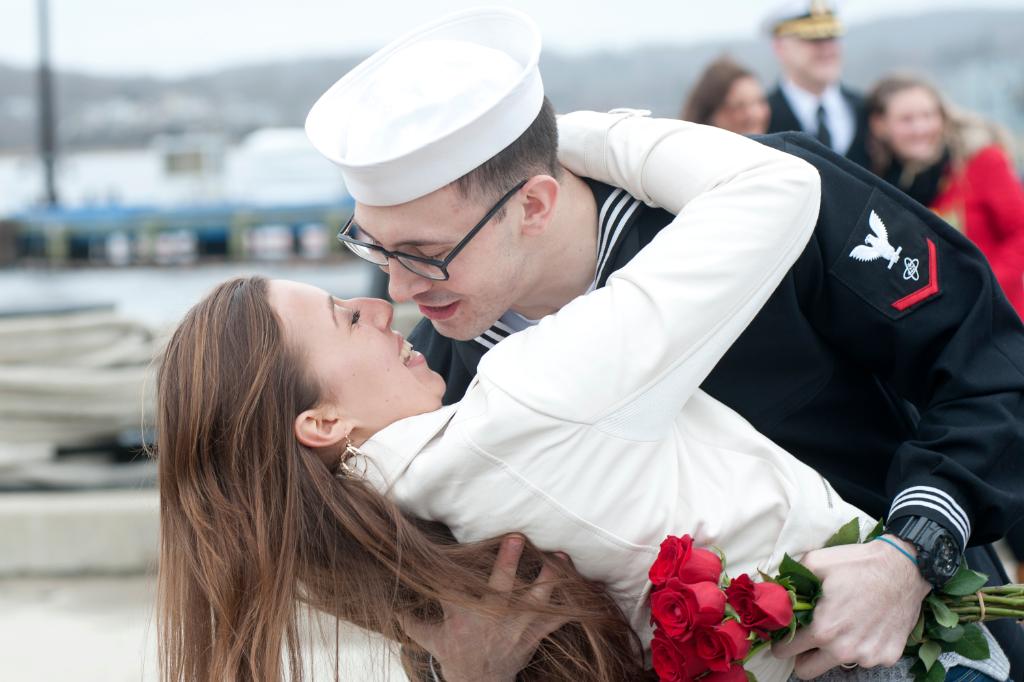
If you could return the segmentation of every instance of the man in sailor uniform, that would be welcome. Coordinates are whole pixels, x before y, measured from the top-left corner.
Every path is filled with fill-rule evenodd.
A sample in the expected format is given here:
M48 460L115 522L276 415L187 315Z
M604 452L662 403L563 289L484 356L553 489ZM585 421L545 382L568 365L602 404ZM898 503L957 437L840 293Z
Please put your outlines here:
M816 550L805 561L824 578L827 598L816 612L814 622L779 653L798 654L797 675L810 678L834 666L872 661L867 642L885 642L895 661L916 619L922 588L941 584L966 548L969 565L1007 582L990 546L1024 513L1024 330L978 249L938 217L847 159L805 135L786 132L759 140L812 163L822 177L822 204L813 238L772 297L701 387L827 478L845 499L886 521L891 539L919 558L916 566L885 543ZM409 339L447 383L446 404L460 399L486 351L592 288L602 286L673 218L615 187L576 176L569 168L585 168L583 159L555 158L558 131L537 70L540 34L528 18L509 9L462 12L415 31L379 51L340 80L314 105L305 124L314 147L341 167L357 209L339 236L356 254L388 270L393 300L417 302L425 316ZM1014 680L1024 673L1024 636L1016 623L993 623L991 629L1012 661ZM460 661L441 661L445 675L454 680Z
M840 38L844 28L826 0L789 0L777 8L765 21L765 27L772 39L773 48L782 72L779 84L770 94L768 100L771 111L768 133L803 130L834 151L865 167L869 164L867 149L867 118L864 98L840 83L842 60Z

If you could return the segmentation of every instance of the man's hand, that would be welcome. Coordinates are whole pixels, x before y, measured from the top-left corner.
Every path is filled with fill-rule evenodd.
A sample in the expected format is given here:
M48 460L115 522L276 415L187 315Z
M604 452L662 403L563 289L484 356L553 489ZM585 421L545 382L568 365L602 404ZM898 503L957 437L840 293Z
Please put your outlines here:
M797 655L795 673L801 679L811 679L840 664L858 664L865 667L894 665L901 656L908 637L917 621L922 602L931 589L916 567L895 549L883 542L871 542L865 544L847 545L811 551L802 559L802 563L823 580L823 594L815 607L812 625L799 631L790 643L781 642L773 646L773 652L779 659ZM892 536L886 536L914 555L917 551L912 545Z
M518 672L528 664L541 640L564 624L566 620L555 617L528 613L497 619L477 610L443 602L444 620L437 624L427 624L410 617L402 618L401 623L406 634L434 657L435 664L439 666L447 682L508 682L514 680ZM514 587L517 568L523 548L523 538L510 535L502 541L489 580L490 586L499 592L508 592ZM527 597L539 605L548 605L554 573L550 566L544 565ZM481 606L500 605L502 597L492 596L482 600Z

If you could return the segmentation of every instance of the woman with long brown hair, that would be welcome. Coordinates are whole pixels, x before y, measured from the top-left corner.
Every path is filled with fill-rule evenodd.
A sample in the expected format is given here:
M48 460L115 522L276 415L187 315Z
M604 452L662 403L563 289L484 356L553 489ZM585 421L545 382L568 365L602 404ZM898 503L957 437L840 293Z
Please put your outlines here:
M273 286L288 287L256 277L223 283L185 317L169 345L159 375L159 443L161 510L160 600L162 658L166 680L280 680L285 668L294 680L302 678L297 605L303 603L397 641L406 641L396 619L404 613L430 619L440 601L471 606L489 593L488 576L498 541L458 545L442 530L404 514L361 477L345 475L338 456L304 446L292 432L296 416L319 405L324 387L286 334L272 304ZM527 542L522 563L525 578L532 578L546 565L545 578L558 586L559 605L549 609L553 618L577 620L549 637L533 672L532 679L572 679L573 671L590 669L595 679L630 679L639 671L635 638L611 600L597 584L581 578L568 563L547 558ZM499 611L505 616L536 607L525 590L518 590ZM387 315L383 301L365 301L362 308ZM577 659L584 649L607 652L591 662ZM433 405L409 406L412 411L432 409Z
M701 74L688 96L681 113L682 120L719 127L742 135L755 135L767 133L771 112L765 93L760 81L754 73L728 56L721 56L710 63Z
M838 526L860 515L815 474L697 387L761 306L803 248L817 219L818 174L796 158L716 129L679 122L592 115L560 121L570 146L590 126L606 147L588 176L615 183L679 216L639 256L598 289L491 350L462 403L441 408L443 382L391 327L391 306L375 299L341 300L306 284L250 278L228 281L190 311L170 341L160 372L158 394L161 518L160 619L161 662L164 680L299 680L304 672L297 606L302 603L405 644L408 625L437 621L444 603L484 611L503 623L539 613L542 644L525 670L493 679L618 681L641 678L650 638L647 571L665 534L692 533L699 544L724 548L732 571L774 570L784 553L798 554L821 545ZM500 537L514 530L527 536L520 579L507 595L488 581ZM747 664L763 680L784 680L793 662L760 655ZM507 194L504 222L523 209L515 189ZM603 341L599 348L574 343L580 329ZM547 552L568 551L572 564Z

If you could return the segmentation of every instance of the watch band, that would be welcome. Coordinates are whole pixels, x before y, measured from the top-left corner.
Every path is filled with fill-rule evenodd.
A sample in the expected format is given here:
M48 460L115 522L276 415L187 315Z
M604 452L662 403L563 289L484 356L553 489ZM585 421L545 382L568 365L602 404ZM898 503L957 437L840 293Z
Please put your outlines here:
M935 588L940 589L957 571L961 562L961 553L954 537L944 526L930 519L920 516L905 516L886 524L886 531L915 546L918 551L917 564L923 578Z

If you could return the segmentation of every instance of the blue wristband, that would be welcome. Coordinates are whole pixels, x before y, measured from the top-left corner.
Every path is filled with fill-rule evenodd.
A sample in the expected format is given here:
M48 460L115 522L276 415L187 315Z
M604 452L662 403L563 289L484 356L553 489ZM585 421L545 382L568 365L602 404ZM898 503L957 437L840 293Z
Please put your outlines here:
M894 548L909 559L915 566L918 566L918 562L916 558L890 539L883 536L878 536L872 540L883 541Z

